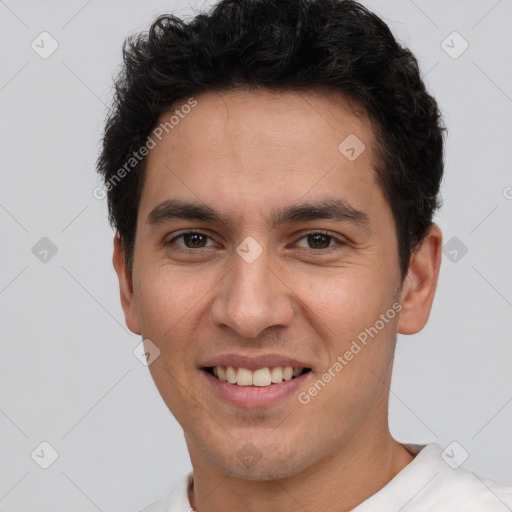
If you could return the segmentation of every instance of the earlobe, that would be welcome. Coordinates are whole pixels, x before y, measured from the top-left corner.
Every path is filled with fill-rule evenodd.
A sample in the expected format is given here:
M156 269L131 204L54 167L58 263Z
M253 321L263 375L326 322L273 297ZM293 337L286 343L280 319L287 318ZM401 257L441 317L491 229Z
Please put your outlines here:
M126 264L126 260L124 248L120 237L117 233L114 238L113 263L114 268L118 277L120 290L120 298L125 317L125 321L128 328L135 334L141 334L137 310L134 298L132 277L129 273Z
M397 331L401 334L413 334L419 332L425 325L429 317L437 284L441 260L442 236L441 231L437 225L432 225L420 245L411 256L408 272L403 284L401 299L402 308L398 322Z

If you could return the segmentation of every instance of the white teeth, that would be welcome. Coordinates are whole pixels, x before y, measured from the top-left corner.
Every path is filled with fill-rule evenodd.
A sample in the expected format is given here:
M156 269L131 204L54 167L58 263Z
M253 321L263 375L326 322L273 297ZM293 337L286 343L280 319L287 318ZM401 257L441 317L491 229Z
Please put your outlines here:
M257 370L253 372L252 377L252 383L254 386L258 386L262 387L271 385L271 376L269 368L265 367Z
M301 368L294 368L290 366L282 367L265 367L252 371L246 368L238 368L231 366L214 366L213 373L220 381L241 386L249 386L264 387L290 380L300 375L303 369Z
M234 367L230 366L227 366L226 371L226 379L228 383L232 384L236 384L237 380L237 371Z
M282 376L283 370L282 372L282 367L274 367L272 370L271 375L271 379L272 383L279 383L283 381Z
M226 375L226 371L223 366L218 366L213 369L215 373L215 368L217 368L218 372L218 377L221 381L226 382L227 380Z
M237 384L240 386L251 386L253 383L253 378L252 373L249 369L243 368L238 368L237 377Z
M289 366L288 366L284 368L283 373L283 378L284 380L288 380L292 379L293 373L293 368Z

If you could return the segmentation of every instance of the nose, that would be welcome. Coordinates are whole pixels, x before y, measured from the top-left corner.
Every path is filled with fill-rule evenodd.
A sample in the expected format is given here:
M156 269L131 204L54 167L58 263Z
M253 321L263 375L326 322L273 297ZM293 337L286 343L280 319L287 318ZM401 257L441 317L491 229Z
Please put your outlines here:
M230 328L239 336L246 338L257 338L266 328L279 326L283 327L288 326L294 317L293 296L289 286L279 274L279 270L276 265L271 265L267 252L263 252L255 261L249 263L235 254L233 267L223 278L219 284L210 311L211 320L214 326L225 329Z

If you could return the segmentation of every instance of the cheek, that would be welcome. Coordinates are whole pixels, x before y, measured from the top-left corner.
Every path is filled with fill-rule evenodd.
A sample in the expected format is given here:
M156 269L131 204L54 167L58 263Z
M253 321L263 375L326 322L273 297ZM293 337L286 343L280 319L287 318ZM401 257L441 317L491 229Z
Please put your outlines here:
M359 313L359 320L343 319L337 323L338 333L328 341L329 359L319 376L319 380L329 380L323 390L318 392L316 411L320 410L325 411L324 429L336 429L341 418L350 418L350 428L356 428L375 407L377 403L385 403L392 367L396 320L388 316L387 323L380 320L380 316L369 312ZM389 310L383 309L384 313Z
M161 340L170 336L181 338L192 321L202 309L209 296L208 292L214 285L215 281L212 276L194 274L183 269L175 268L165 265L154 266L155 270L145 270L135 292L143 335L151 338L151 336Z
M341 409L348 411L358 402L372 402L383 386L376 375L383 379L390 372L395 336L397 315L393 307L393 285L386 276L377 276L363 271L353 272L347 271L306 280L302 277L296 280L296 286L303 290L303 295L297 290L297 296L303 296L306 307L304 315L309 315L308 321L320 336L325 353L323 360L323 371L335 373L334 384L329 386L333 393L335 389L348 391L348 396L342 391L343 398L335 394L330 397ZM339 364L333 369L335 362Z
M316 318L316 323L320 323L326 333L338 338L345 339L351 336L355 336L363 329L371 325L391 306L392 286L386 280L362 267L356 268L352 267L343 269L330 269L326 271L306 273L298 272L293 277L290 273L289 280L294 284L293 290L295 294L305 307L305 315L310 311L311 322Z

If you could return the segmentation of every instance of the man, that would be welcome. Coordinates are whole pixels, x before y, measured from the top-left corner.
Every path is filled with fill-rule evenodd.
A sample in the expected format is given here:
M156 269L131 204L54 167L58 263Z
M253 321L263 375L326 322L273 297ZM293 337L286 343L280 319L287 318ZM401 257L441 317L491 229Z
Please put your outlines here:
M414 55L398 45L385 23L356 2L339 0L226 0L187 23L168 15L156 20L148 34L128 41L124 48L124 68L117 80L116 101L107 125L98 168L105 180L111 223L116 229L113 263L119 278L122 304L129 329L143 337L151 373L164 401L183 428L193 468L170 496L144 510L148 511L300 511L500 511L512 507L512 489L446 463L440 446L402 444L393 439L388 429L388 402L396 335L420 332L428 319L438 279L442 234L433 222L443 170L443 129L437 104L424 87Z

